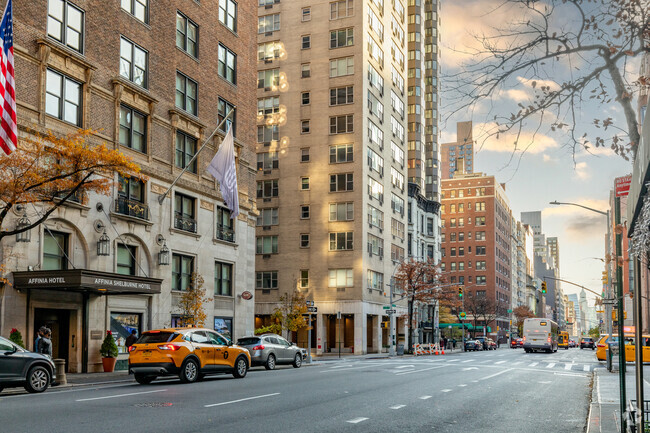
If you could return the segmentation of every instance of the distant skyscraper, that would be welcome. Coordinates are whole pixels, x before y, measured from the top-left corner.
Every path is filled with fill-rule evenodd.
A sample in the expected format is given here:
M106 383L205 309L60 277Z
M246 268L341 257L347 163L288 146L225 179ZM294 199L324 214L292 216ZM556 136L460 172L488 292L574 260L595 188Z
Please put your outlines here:
M473 173L474 165L474 142L472 132L472 121L467 121L463 122L457 122L457 138L455 142L441 144L441 173L443 179L451 179L454 172L469 173Z

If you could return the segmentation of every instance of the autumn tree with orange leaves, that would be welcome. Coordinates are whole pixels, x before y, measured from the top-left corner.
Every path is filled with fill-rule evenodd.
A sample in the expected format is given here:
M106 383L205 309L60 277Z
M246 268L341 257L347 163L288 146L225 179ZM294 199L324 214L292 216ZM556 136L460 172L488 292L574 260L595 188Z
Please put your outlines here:
M399 264L396 272L395 279L396 288L401 291L404 298L408 299L408 327L409 331L408 340L408 348L411 349L413 345L413 318L415 302L431 303L437 300L439 295L436 289L441 284L440 273L440 269L431 258L425 261L419 261L411 258Z
M18 148L8 156L0 156L0 241L5 237L15 235L39 226L58 208L72 197L88 197L88 193L109 194L116 172L126 178L133 176L140 177L140 168L121 152L110 148L105 144L89 144L90 139L94 132L90 130L81 130L63 137L57 137L51 132L45 135L35 134L28 138L21 138ZM30 216L30 225L8 228L4 227L10 211L20 204Z

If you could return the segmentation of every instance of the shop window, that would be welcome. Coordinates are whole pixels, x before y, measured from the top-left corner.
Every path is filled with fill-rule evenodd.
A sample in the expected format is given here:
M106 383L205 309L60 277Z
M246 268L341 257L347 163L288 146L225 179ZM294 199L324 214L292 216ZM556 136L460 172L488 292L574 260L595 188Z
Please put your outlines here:
M111 312L110 317L110 328L117 345L119 353L128 353L128 350L125 344L127 338L132 335L132 331L136 331L136 335L138 338L141 334L142 315L137 313L115 312Z

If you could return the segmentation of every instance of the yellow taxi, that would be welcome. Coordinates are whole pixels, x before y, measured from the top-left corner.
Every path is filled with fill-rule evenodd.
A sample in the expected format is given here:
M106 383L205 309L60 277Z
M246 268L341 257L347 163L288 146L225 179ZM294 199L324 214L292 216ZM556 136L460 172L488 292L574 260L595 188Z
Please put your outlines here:
M129 349L129 372L134 374L136 381L141 384L148 384L160 376L178 375L182 382L189 383L202 379L206 374L219 373L231 373L236 378L242 378L246 376L250 363L250 355L247 349L235 345L228 339L214 330L202 328L167 328L143 332L139 339Z
M598 360L605 361L606 359L609 342L612 342L614 347L619 345L619 338L617 334L613 334L609 341L607 339L607 335L600 337L597 342L596 349L596 355ZM625 358L627 362L635 362L635 352L636 348L635 343L635 336L632 334L624 334ZM645 363L650 361L650 335L642 335L642 361Z

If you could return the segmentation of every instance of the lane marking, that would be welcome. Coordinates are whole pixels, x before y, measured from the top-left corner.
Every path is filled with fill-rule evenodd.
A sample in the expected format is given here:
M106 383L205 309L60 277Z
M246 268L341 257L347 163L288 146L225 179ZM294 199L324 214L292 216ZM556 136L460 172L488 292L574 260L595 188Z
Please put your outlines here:
M461 369L464 371L478 370L478 367L470 367L466 368Z
M534 367L538 365L538 362L534 362L530 364L529 363L529 367Z
M468 385L466 384L459 384L458 387L465 387Z
M497 365L502 364L506 362L505 360L501 360L503 361L498 361L493 364Z
M478 383L478 380L472 380L473 383Z
M461 360L458 358L451 358L453 359L448 359L447 362L455 362Z
M452 391L451 389L444 389L442 390L441 391L441 392L445 392L446 393Z
M584 365L583 367L583 371L588 372L590 371L590 366L588 365Z
M479 381L489 379L505 373L513 370L512 368L508 368L508 369L500 371L500 372L478 379Z
M554 363L550 363L545 367L549 369L554 367L556 364Z
M555 372L552 374L560 376L581 377L589 377L588 375L577 373L561 373Z
M406 406L407 405L397 405L389 407L390 409L397 410L402 408Z
M567 370L571 370L573 366L573 364L570 364L566 363L564 369Z
M328 370L320 371L320 373L328 373L337 372L354 370L368 368L375 367L378 365L372 364L374 365L369 365L357 367L345 368L341 368L337 370L332 369Z
M413 365L400 365L402 366L398 366L394 367L397 369L410 368L415 368L415 366Z
M240 399L231 401L224 402L213 404L204 405L205 408L213 407L218 406L224 405L241 402L244 401L251 400L268 397L279 395L281 393L271 393L273 394L268 394L257 396Z
M516 362L515 362L511 364L512 366L521 364L524 362L522 361L518 361Z
M417 370L411 370L397 373L394 375L402 375L415 373L420 372L427 371L435 369L443 368L446 366L442 365L444 366L437 366L426 368L421 369Z
M549 384L553 382L551 381L538 381L538 383L543 384Z
M132 393L123 394L107 396L90 398L74 400L77 402L79 402L97 400L115 398L130 396L135 395L147 394L167 391L167 389L163 389L161 390L157 390L147 391Z
M470 359L466 360L460 362L462 363L466 363L474 361L473 359Z
M359 417L354 419L346 421L348 423L356 424L369 419L370 418L364 417Z
M419 397L419 399L424 400L429 399L433 396L428 395L424 395L424 396Z

